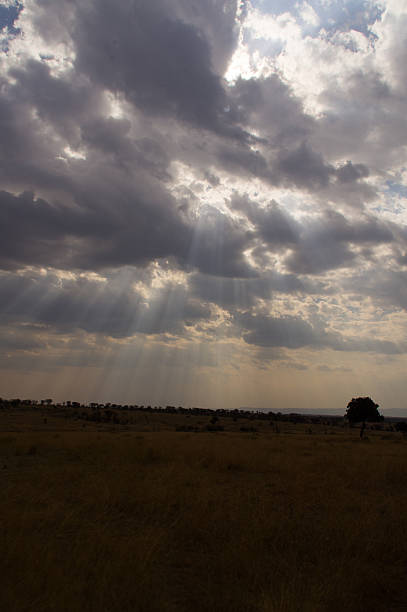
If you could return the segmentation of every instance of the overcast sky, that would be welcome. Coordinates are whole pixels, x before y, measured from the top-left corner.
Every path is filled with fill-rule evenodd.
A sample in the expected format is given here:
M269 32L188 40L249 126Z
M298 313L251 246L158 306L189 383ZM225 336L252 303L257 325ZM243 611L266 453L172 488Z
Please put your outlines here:
M370 395L384 410L407 409L406 390L407 343L407 4L402 0L251 0L22 0L6 0L0 11L0 396L23 397L235 408L241 406L343 411L351 397Z

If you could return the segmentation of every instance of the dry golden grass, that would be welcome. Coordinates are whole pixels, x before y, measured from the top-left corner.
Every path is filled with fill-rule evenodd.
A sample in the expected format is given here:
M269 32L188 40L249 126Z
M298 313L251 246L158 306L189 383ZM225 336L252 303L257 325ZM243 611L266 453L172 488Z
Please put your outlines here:
M357 433L338 430L337 435L210 433L145 432L17 432L0 434L1 505L0 609L9 612L131 612L250 612L393 611L407 609L406 565L407 557L407 442L399 435L372 434L368 442L359 441Z

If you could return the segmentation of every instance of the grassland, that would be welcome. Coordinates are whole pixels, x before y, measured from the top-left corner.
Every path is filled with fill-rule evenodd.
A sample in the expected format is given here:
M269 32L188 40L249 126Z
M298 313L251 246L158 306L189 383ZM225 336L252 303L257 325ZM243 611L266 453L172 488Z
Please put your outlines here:
M87 424L33 411L0 412L0 547L0 609L9 612L159 612L247 612L396 611L407 610L407 440L399 433L371 431L367 440L360 440L358 431L334 427L281 424L279 434L269 423L254 423L257 433L241 432L237 423L234 431L192 433L175 431L179 425L169 415L149 416L127 427Z

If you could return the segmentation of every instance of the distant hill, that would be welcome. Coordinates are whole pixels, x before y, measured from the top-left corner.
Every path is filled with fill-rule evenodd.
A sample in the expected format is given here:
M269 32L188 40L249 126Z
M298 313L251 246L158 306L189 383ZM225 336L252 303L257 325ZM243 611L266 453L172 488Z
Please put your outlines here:
M346 406L342 409L334 408L309 409L303 408L263 408L244 406L239 408L239 410L258 412L270 412L286 414L300 414L312 416L334 416L343 417L346 411ZM380 409L380 412L388 419L398 419L407 420L407 408Z

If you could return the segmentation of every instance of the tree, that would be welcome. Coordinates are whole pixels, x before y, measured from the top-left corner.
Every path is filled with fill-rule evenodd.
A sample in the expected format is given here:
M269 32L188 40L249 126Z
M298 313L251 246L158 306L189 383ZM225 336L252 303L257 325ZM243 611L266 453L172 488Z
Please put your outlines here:
M351 423L362 422L374 422L383 421L384 417L378 412L379 405L373 402L373 400L369 397L360 397L354 398L348 403L345 416Z

